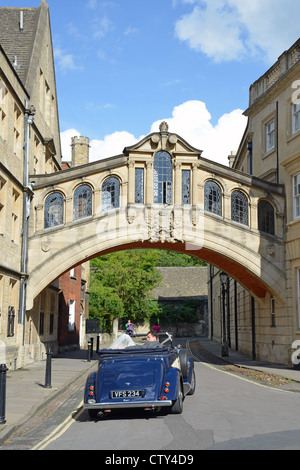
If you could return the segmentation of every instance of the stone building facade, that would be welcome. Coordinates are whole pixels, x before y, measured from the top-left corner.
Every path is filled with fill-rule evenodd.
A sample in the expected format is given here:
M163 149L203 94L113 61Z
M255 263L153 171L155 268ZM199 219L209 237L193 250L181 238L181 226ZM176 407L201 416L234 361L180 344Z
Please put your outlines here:
M58 285L54 283L36 298L32 312L26 315L26 296L29 222L30 218L30 203L33 193L33 188L29 181L29 174L52 173L59 170L61 155L56 86L48 5L43 0L38 8L0 8L0 156L0 313L0 327L1 355L9 368L21 367L28 358L41 357L45 350L40 351L40 337L50 344L57 335L57 327Z
M236 155L229 157L230 166L255 177L284 186L286 197L286 206L280 215L284 225L284 239L286 256L285 273L281 281L286 291L286 298L284 303L279 302L274 295L268 294L265 306L247 290L242 287L234 278L230 277L225 286L225 317L226 339L229 346L240 350L253 357L278 363L290 364L293 351L293 342L300 339L300 150L300 39L284 52L273 66L250 87L249 106L245 113L248 118L248 123ZM222 342L223 312L223 296L218 269L211 267L209 279L210 293L210 336L218 341ZM276 255L272 242L274 235L274 221L270 208L277 205L266 191L265 198L271 203L271 207L263 199L261 208L265 218L260 220L258 229L269 237L271 258Z
M182 337L193 337L207 336L208 322L207 314L208 312L207 306L208 302L207 288L207 267L161 267L157 268L161 275L162 279L158 286L152 292L152 296L162 307L167 306L175 312L176 321L166 322L162 325L164 329L173 333L174 335ZM180 321L176 317L176 312L180 311L181 307L191 301L197 318L193 323Z
M58 339L59 323L59 298L62 284L58 279L46 286L35 299L31 309L26 312L26 305L28 274L28 236L33 218L32 203L34 186L30 181L30 175L52 174L61 170L61 150L55 72L53 56L49 8L46 1L42 0L38 8L20 8L0 7L0 254L0 363L5 363L10 368L17 368L36 359L43 359L48 348L57 353L59 345ZM87 294L88 266L80 275L80 291L78 295L78 305L82 305L80 312L87 312L86 302L82 302L81 287L85 286L85 297ZM82 152L81 145L74 145L73 164L82 164ZM80 318L76 318L76 328L80 330ZM85 152L85 164L89 153Z

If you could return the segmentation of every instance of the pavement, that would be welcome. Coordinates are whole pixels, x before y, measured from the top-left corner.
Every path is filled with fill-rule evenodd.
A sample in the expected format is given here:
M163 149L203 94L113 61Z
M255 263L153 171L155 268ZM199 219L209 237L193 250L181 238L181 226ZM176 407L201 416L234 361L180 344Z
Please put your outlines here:
M91 362L87 360L87 350L81 350L69 351L52 358L51 365L51 388L45 388L46 361L35 362L19 370L6 372L6 385L5 424L0 424L0 444L4 442L9 436L43 407L51 401L57 401L59 396L65 392L81 378L83 380L97 365L98 355L94 352ZM199 342L200 347L217 358L221 358L228 363L281 376L293 381L293 391L300 392L300 370L291 367L255 361L233 349L229 349L229 357L221 357L221 345L206 338L187 338ZM186 337L182 342L176 337L176 343L185 343Z
M51 358L51 388L46 388L46 360L33 363L21 369L14 371L7 371L6 376L6 381L5 424L0 424L0 445L15 431L43 407L47 405L52 401L58 400L59 396L73 384L81 378L84 379L92 369L97 367L97 362L98 356L94 351L92 361L88 361L87 350L72 350ZM83 398L84 385L82 385L82 396Z

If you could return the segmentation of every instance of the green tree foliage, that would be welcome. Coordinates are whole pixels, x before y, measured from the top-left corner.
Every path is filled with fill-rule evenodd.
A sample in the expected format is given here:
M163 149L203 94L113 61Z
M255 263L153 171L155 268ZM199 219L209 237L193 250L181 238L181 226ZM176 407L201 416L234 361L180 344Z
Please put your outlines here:
M157 266L162 267L187 267L202 266L206 266L206 263L198 258L185 254L174 251L164 250L153 250L156 252L157 260Z
M161 275L155 268L157 261L157 254L151 250L129 250L102 256L91 261L90 309L90 318L101 318L109 316L111 319L124 317L129 318L134 322L141 323L152 316L156 308L151 301L151 292L161 280Z
M182 323L182 322L191 323L197 322L199 318L198 312L199 304L199 300L195 299L182 299L176 309L175 305L166 304L160 305L160 310L157 317L162 325L175 325Z

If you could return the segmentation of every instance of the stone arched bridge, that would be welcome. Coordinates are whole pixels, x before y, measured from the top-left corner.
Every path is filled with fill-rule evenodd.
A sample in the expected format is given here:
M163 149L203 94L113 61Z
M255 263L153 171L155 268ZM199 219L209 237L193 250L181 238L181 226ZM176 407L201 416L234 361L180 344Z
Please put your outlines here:
M160 131L149 135L133 146L125 148L121 155L47 175L34 175L30 181L35 184L31 210L35 212L30 228L28 265L27 310L32 308L34 299L44 288L69 269L102 253L131 248L156 248L171 249L194 255L220 268L236 279L257 298L264 298L267 292L280 301L284 301L285 278L284 229L285 198L283 186L270 183L203 158L200 150L195 149L176 134L170 134L166 123L162 123Z

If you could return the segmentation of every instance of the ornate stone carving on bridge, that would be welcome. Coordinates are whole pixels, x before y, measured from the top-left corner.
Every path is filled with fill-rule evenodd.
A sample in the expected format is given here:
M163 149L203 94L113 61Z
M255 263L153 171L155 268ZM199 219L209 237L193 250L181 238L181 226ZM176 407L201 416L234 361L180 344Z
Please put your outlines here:
M166 241L170 243L182 242L182 219L178 211L174 214L174 208L166 207L162 209L154 206L148 211L148 222L147 220L149 240L146 240L152 243L160 242L165 243Z
M151 136L151 141L154 145L158 145L160 141L162 150L169 150L173 148L176 144L178 140L178 136L175 134L169 134L169 127L166 121L163 121L160 125L159 127L160 133L156 133Z

